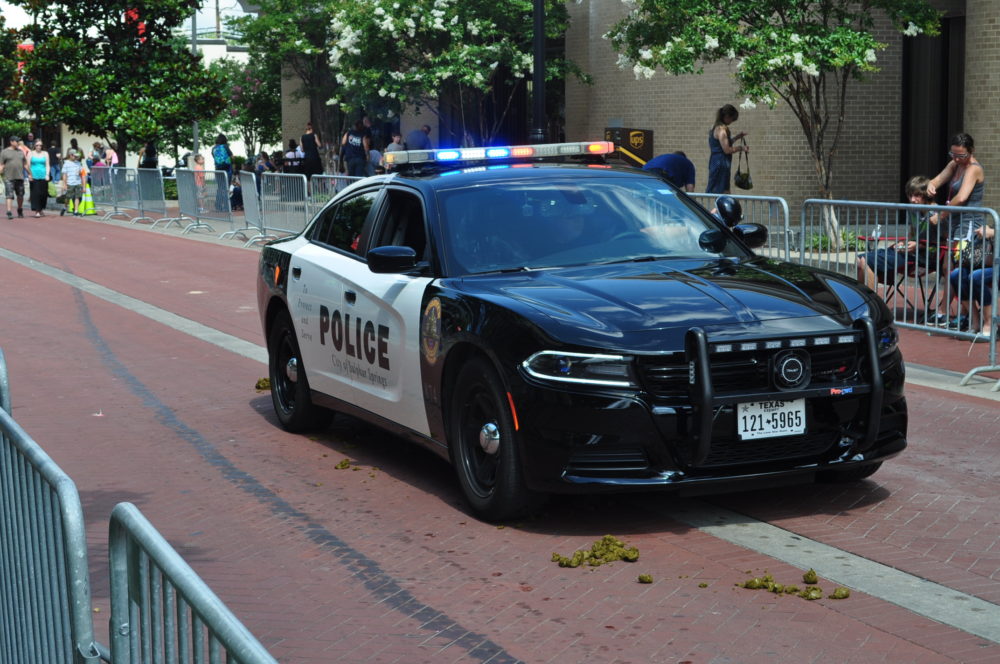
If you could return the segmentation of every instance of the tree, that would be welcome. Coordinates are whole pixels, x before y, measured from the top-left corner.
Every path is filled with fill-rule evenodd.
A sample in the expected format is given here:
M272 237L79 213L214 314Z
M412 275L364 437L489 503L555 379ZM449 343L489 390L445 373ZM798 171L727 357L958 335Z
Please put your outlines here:
M222 133L236 132L240 134L246 147L248 159L252 159L263 145L281 143L281 113L280 70L277 62L272 59L251 58L245 63L229 59L217 60L209 67L226 81L223 93L227 103L226 108L215 121Z
M626 0L631 11L606 34L619 54L619 66L632 68L638 78L651 78L658 67L671 74L701 73L701 64L723 60L735 61L738 95L746 97L745 108L761 102L773 108L780 99L791 108L802 128L814 161L821 197L832 198L833 162L845 120L847 84L877 70L877 52L887 47L872 34L876 16L885 16L903 35L938 34L939 14L923 0L823 0L819 2L788 2L781 0Z
M283 66L287 66L302 85L297 96L309 99L310 117L322 137L335 136L339 125L336 114L325 102L333 96L337 86L331 69L327 45L330 40L330 19L339 4L350 0L259 0L256 4L257 14L229 20L228 25L240 32L249 48L251 61L262 61L261 66L268 70L281 72Z
M33 24L24 29L34 42L34 49L24 65L25 101L43 123L65 123L71 130L117 140L120 158L133 147L148 140L161 139L190 124L217 115L223 107L222 84L204 66L200 56L191 53L185 40L174 36L174 32L200 3L195 0L107 0L96 2L18 0L33 16Z
M15 29L6 28L4 16L0 16L0 142L6 147L8 137L12 135L24 135L28 129L29 123L25 116L26 109L20 97L21 84L18 65L23 56L19 48L20 39Z
M467 131L478 133L485 144L496 136L516 94L524 90L533 68L532 37L533 0L355 0L341 3L333 18L329 54L340 88L330 101L349 111L380 106L393 113L416 104L440 116L450 113L460 114L461 140ZM545 0L547 38L561 39L569 22L563 0ZM587 80L577 67L561 57L548 57L546 64L546 80L554 80L572 74ZM441 100L454 100L454 110L443 109Z

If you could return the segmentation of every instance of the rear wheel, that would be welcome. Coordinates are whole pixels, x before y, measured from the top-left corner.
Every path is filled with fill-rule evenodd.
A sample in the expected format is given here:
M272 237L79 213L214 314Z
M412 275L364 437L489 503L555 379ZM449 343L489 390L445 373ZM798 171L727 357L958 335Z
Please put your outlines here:
M844 469L829 470L821 471L818 475L818 479L823 482L834 483L843 483L859 481L868 478L880 469L882 462L878 462L869 465Z
M496 372L488 362L478 358L467 362L460 372L452 391L450 410L449 445L461 488L472 508L480 517L493 521L517 517L527 511L534 501L535 496L525 485L515 438L516 434L507 398Z
M329 425L333 415L331 411L314 405L311 400L309 386L292 322L287 312L282 312L276 317L268 338L269 372L272 401L278 420L285 429L292 432L299 432L324 428Z

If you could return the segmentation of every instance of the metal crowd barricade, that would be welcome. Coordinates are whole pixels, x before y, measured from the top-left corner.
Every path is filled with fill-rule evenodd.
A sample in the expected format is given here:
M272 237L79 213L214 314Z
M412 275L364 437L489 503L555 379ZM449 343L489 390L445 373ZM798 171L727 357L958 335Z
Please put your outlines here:
M305 175L299 174L265 172L261 178L261 204L264 233L269 234L279 233L288 235L302 232L310 218L310 206L307 199L307 180Z
M151 227L155 227L160 221L169 223L172 219L167 216L167 210L162 172L158 169L148 169L140 168L136 169L138 198L140 215L130 221L134 224L140 221L151 221ZM155 219L150 214L158 215Z
M136 664L148 662L195 662L257 664L278 664L268 652L132 504L120 503L112 511L109 540L111 580L111 658L114 664Z
M791 248L794 244L794 231L791 227L788 204L785 199L778 197L728 194L733 198L740 202L743 209L743 221L750 223L756 223L766 226L769 232L767 245L755 251L759 254L766 255L788 261L791 255ZM707 210L713 210L715 203L721 194L715 194L696 192L689 192L687 195L695 200Z
M226 171L217 171L182 169L176 169L179 210L182 218L192 220L181 233L186 234L194 230L205 229L214 233L214 228L203 220L226 222L232 232L234 223L229 199L229 180Z
M1000 243L993 242L993 256L981 256L975 265L962 265L961 248L976 238L975 229L985 223L998 224L998 212L988 208L880 203L876 202L810 199L803 203L798 245L793 252L793 259L804 264L820 267L863 280L881 294L893 311L896 322L901 326L972 340L980 336L977 330L983 326L981 302L996 302L998 293L997 270L989 268L1000 263ZM987 365L973 369L961 381L965 384L977 373L1000 371L997 361L997 312L992 310ZM968 321L979 318L979 326L967 330L957 318L962 311L967 311ZM988 277L978 281L978 288L968 277L974 273ZM992 390L1000 391L1000 381Z
M0 350L0 462L0 661L24 664L51 664L57 662L77 664L97 664L100 648L94 640L84 518L77 490L72 481L11 417L9 388L4 357Z
M111 167L109 171L112 192L113 210L106 212L103 219L107 220L115 216L130 217L131 215L123 210L135 210L140 218L142 216L136 169L121 167Z
M309 193L310 217L317 213L340 191L354 182L363 178L339 175L313 175L309 182Z
M248 247L257 242L276 239L278 236L266 234L261 209L261 204L259 187L261 186L260 180L254 172L241 172L239 176L243 193L245 228L242 232L246 238L244 246ZM250 236L250 231L256 233Z
M93 203L95 207L110 208L115 209L115 202L111 169L106 166L93 166L88 173L89 181Z

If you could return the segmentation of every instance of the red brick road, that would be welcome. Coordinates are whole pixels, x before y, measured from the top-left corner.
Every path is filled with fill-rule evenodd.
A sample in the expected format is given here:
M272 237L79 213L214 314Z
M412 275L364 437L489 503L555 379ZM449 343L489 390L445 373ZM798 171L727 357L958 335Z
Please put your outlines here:
M133 501L280 661L285 662L816 662L1000 662L1000 645L916 615L905 608L856 592L849 600L807 600L739 589L733 583L768 569L779 581L797 582L802 571L665 517L675 499L665 495L559 498L534 519L500 528L477 522L464 511L449 467L435 457L356 421L339 417L329 432L313 437L289 435L273 424L269 396L253 390L266 367L68 286L0 255L3 290L0 344L7 356L15 418L77 482L88 521L96 625L103 636L107 619L106 520L115 502ZM1000 408L993 402L923 387L911 387L911 448L862 485L787 488L716 497L709 502L1000 604L1000 498L997 489ZM262 343L254 302L255 251L185 239L119 224L51 218L0 224L0 248L84 278L248 341ZM906 332L903 347L915 361L959 370L985 363L985 348L953 340ZM559 569L549 555L585 547L608 532L640 547L640 562L585 569ZM638 573L653 574L653 585L637 584ZM345 457L354 463L349 471L334 468Z

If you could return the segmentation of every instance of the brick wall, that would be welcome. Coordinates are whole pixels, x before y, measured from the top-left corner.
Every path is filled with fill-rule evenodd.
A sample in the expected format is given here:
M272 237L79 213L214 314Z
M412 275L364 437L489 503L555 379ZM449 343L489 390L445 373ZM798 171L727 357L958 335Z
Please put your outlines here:
M632 70L620 71L616 65L617 55L602 36L624 13L623 4L607 0L587 0L568 4L572 21L566 40L567 55L594 77L594 86L567 82L567 140L603 137L603 128L616 120L625 126L654 130L655 154L682 149L697 166L696 190L703 190L707 183L708 137L717 109L728 102L740 107L732 74L735 66L725 61L705 66L703 75L670 76L660 71L651 79L636 80ZM885 25L878 32L878 38L890 46L878 54L881 71L865 83L849 83L846 121L834 166L833 192L836 198L900 202L900 137L902 40ZM818 195L816 171L800 126L792 111L782 102L772 110L763 105L743 111L733 129L747 131L755 189L750 193L785 197L794 213L803 199ZM996 6L998 0L980 0L980 4ZM984 116L990 108L983 103Z
M964 108L965 131L975 138L977 159L982 163L986 177L984 205L996 209L1000 204L1000 157L1000 115L996 112L1000 95L1000 3L996 0L966 0L966 11L965 103Z

